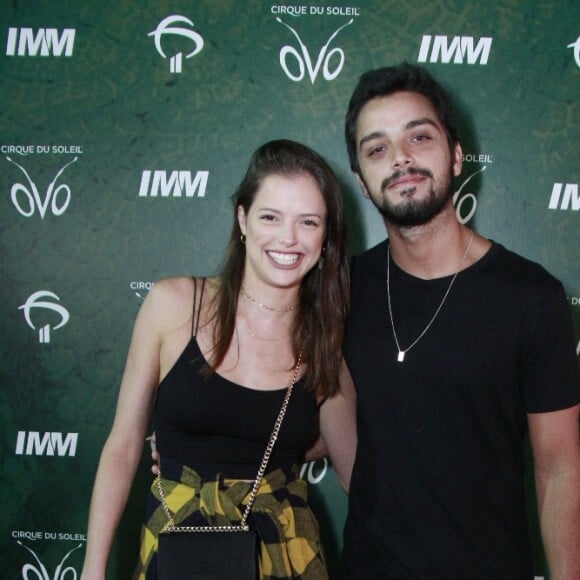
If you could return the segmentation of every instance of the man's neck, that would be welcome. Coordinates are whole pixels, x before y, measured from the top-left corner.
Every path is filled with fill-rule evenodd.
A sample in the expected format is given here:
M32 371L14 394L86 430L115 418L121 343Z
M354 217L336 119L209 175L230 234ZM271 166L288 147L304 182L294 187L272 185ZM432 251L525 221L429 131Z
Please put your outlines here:
M473 263L475 254L470 246L468 256L466 253L472 232L456 220L455 213L443 212L426 224L412 227L401 227L385 221L389 237L391 257L396 264L406 272L414 276L425 279L434 279L451 275ZM481 257L479 250L477 254Z

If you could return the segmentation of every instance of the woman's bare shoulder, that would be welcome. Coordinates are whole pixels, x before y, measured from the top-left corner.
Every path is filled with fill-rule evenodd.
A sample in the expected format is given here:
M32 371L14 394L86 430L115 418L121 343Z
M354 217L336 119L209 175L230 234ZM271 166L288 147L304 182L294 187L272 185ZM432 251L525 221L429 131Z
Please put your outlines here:
M180 276L178 277L164 278L157 281L150 290L147 297L168 307L175 305L179 305L183 302L187 302L191 305L193 299L194 287L194 280L192 277Z
M197 310L203 295L203 311L214 297L219 286L218 278L211 278L181 276L161 279L154 284L147 297L156 312L162 312L171 327L177 322L189 319L194 309L194 301L197 301L195 306Z
M164 278L157 281L149 291L142 306L142 313L158 331L163 334L174 330L184 324L191 319L193 308L195 283L193 277L182 276L178 277Z
M158 288L164 293L169 293L176 299L180 294L190 298L196 286L199 293L205 283L205 290L214 293L219 286L219 279L216 277L179 276L164 278L159 280L154 284L153 288Z

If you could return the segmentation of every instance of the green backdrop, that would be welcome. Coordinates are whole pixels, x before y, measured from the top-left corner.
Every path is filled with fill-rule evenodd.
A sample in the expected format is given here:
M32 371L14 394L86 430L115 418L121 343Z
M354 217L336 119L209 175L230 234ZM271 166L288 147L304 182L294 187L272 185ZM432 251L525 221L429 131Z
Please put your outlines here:
M384 0L317 2L100 0L85 2L77 0L0 2L0 223L2 330L0 338L0 382L1 482L0 562L3 578L77 579L84 552L89 497L100 450L109 429L134 317L147 290L161 277L184 274L210 275L216 271L232 218L230 196L242 175L252 150L269 139L285 137L304 142L323 154L340 177L348 210L351 252L362 251L384 238L383 224L361 194L349 171L343 139L343 116L356 79L365 70L405 60L424 63L452 92L461 116L466 163L456 186L459 217L485 235L542 264L564 282L578 337L580 330L578 147L580 69L580 5L573 0L435 0L421 3ZM330 467L322 462L305 467L320 517L331 569L335 571L347 503ZM151 479L145 454L110 562L110 579L127 579L133 566L144 495ZM538 577L546 574L529 496Z

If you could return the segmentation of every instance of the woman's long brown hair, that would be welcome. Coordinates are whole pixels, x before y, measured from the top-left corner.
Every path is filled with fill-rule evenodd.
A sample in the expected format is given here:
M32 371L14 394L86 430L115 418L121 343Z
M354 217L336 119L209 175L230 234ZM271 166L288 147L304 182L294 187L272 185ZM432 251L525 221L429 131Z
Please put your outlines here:
M326 208L326 235L324 246L322 270L315 266L306 275L301 284L299 295L299 303L292 329L292 348L295 361L302 350L302 361L306 363L305 384L321 399L331 396L338 390L338 378L342 355L341 351L345 319L349 303L349 273L346 249L346 224L340 186L334 174L324 159L310 148L291 140L274 140L263 145L254 152L245 176L233 196L234 208L233 226L219 277L220 281L213 303L214 344L210 364L210 373L221 364L230 346L234 334L238 299L243 277L246 254L237 217L237 211L240 205L247 214L264 179L270 175L298 175L306 173L314 178L322 194Z

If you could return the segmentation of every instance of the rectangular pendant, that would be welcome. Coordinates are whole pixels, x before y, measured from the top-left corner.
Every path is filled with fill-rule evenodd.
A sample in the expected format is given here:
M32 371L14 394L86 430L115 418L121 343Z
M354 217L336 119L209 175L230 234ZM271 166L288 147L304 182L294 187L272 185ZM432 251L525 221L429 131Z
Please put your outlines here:
M399 362L403 362L405 357L405 353L404 351L400 351L398 352L397 361Z

